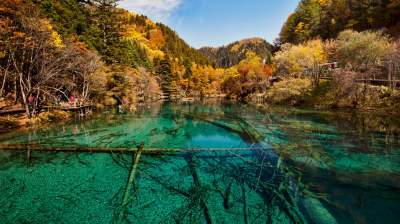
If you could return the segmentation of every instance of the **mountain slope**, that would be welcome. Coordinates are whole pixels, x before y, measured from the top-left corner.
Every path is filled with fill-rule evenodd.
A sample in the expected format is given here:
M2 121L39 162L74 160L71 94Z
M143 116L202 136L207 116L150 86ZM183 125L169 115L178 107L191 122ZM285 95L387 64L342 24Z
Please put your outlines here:
M246 54L249 50L255 53L259 56L267 61L270 61L271 53L273 46L263 39L259 38L248 38L250 39L245 39L229 44L229 45L217 48L208 47L204 47L198 50L201 52L216 66L225 68L233 66L237 64L242 60L246 58Z
M183 63L188 61L203 65L208 63L207 58L195 49L191 47L172 30L168 27L160 23L155 23L145 16L132 13L122 9L113 7L113 13L106 10L102 11L101 1L97 1L93 0L89 1L65 0L61 1L55 0L33 0L33 2L41 8L43 12L55 25L57 30L62 36L67 37L74 36L86 44L92 49L96 50L102 55L104 60L111 63L118 63L130 65L135 67L142 66L150 66L155 58L162 58L165 56L172 59L177 58Z

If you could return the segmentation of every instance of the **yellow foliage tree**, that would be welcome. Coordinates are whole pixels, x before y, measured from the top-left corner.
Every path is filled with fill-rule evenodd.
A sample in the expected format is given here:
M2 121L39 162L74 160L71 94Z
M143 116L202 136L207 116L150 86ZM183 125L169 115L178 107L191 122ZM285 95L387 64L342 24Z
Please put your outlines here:
M50 33L51 39L52 44L56 47L60 48L64 48L65 46L62 39L60 35L57 31L55 31L53 27L48 20L44 19L42 19L41 22L44 28Z
M161 30L157 29L153 29L148 32L148 38L150 43L150 47L154 49L162 49L160 48L164 47L166 41Z
M258 92L263 92L269 84L269 78L272 74L273 70L271 65L264 64L262 58L253 52L250 51L246 53L246 58L240 62L237 66L226 70L224 74L223 73L224 81L222 84L223 89L227 92L229 97L238 98L244 98L251 94Z
M224 69L216 69L210 66L204 66L193 63L191 68L192 76L188 80L188 90L194 94L192 95L206 96L208 95L219 94L221 90L220 88L224 73Z
M309 41L303 44L298 45L294 45L288 44L283 45L281 51L276 53L273 59L279 73L285 75L287 74L292 75L300 75L308 69L312 69L316 65L322 64L327 62L327 57L326 53L324 49L324 44L320 39L316 40Z

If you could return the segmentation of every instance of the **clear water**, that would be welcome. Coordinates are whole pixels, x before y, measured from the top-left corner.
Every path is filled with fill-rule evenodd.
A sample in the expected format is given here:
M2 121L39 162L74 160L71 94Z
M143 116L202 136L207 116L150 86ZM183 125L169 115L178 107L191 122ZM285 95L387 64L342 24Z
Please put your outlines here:
M0 135L0 147L20 146L26 143L38 148L100 148L105 149L122 148L131 149L143 142L145 148L135 169L133 153L107 152L49 152L30 150L0 150L0 223L398 223L400 216L400 148L398 119L369 113L333 112L280 108L258 109L250 105L215 102L204 103L151 105L134 114L102 113L89 120L80 120L28 130L21 130ZM146 149L158 150L158 154L146 154ZM170 149L180 149L180 153L170 153Z

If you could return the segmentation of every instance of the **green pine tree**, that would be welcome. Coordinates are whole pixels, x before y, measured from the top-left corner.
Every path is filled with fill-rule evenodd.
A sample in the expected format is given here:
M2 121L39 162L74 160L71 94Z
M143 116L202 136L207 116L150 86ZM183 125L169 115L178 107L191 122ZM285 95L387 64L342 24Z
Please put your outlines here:
M162 60L161 60L156 68L156 72L159 76L161 80L161 88L164 93L170 96L176 94L177 90L173 83L175 81L173 76L172 71L171 65L168 59L164 59Z

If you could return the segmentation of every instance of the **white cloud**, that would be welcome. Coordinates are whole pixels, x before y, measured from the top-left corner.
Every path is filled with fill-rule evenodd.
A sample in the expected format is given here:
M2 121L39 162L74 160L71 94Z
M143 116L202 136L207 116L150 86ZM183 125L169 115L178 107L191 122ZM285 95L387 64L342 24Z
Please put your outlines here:
M131 11L149 16L152 19L158 21L166 22L171 16L174 11L175 10L180 6L183 0L123 0L119 3L120 7L121 7Z

